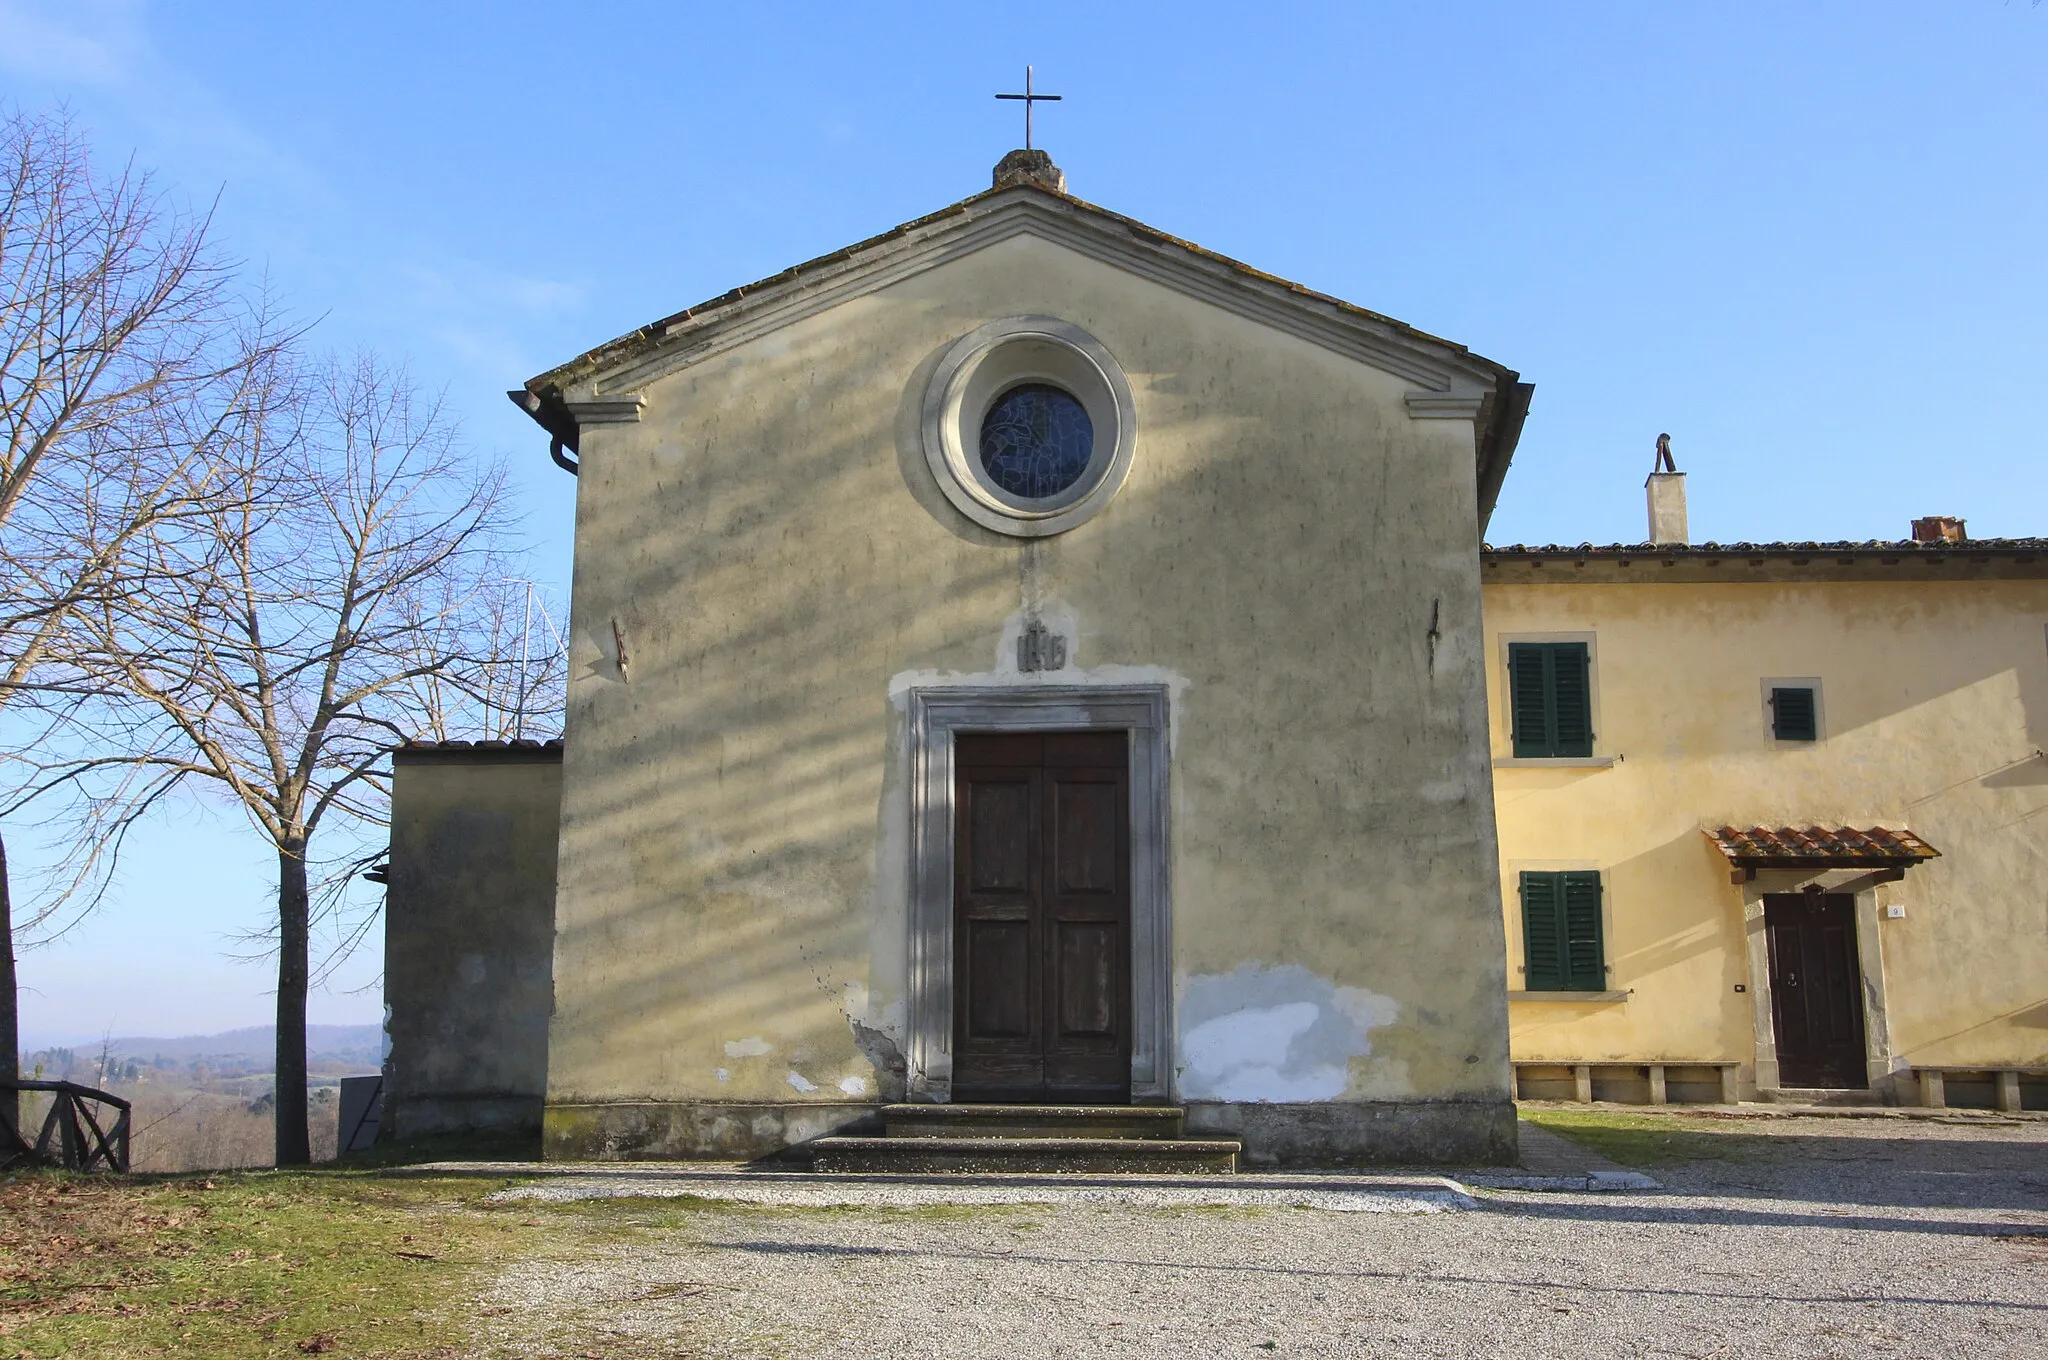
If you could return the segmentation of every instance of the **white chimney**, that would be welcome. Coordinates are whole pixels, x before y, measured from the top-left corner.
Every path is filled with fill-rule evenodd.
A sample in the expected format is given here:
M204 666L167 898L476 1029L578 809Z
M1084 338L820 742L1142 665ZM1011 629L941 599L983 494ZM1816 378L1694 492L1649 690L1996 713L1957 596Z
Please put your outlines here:
M1685 484L1686 474L1674 472L1652 473L1645 484L1648 513L1649 542L1660 544L1684 544L1689 542Z
M1646 483L1646 496L1648 515L1648 541L1655 544L1689 544L1689 537L1684 474L1677 471L1670 451L1669 434L1661 434L1657 441L1657 463Z

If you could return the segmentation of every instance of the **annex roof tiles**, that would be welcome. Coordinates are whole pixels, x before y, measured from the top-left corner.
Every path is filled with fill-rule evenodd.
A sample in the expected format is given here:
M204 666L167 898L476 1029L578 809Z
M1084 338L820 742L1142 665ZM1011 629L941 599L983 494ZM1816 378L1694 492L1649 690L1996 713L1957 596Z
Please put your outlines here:
M544 740L526 739L498 740L432 740L410 739L392 749L395 756L406 757L446 755L499 755L512 756L559 755L563 749L562 738Z
M1799 868L1904 868L1939 856L1940 852L1909 830L1876 827L1866 828L1811 826L1738 828L1727 826L1703 832L1730 863L1738 869Z

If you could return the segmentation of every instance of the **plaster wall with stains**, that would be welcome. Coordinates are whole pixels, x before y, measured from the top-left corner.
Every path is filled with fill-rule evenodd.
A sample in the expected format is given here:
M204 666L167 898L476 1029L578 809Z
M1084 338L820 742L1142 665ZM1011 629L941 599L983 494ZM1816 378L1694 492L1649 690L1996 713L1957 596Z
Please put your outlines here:
M389 1013L385 1136L406 1137L462 1129L539 1130L547 1067L547 1019L552 1000L553 903L562 780L559 750L399 753L395 760L385 928L384 987Z
M1517 637L1590 635L1594 647L1595 751L1609 766L1500 765L1494 771L1511 988L1521 988L1523 944L1516 888L1522 869L1596 868L1603 874L1608 983L1625 1001L1516 1001L1511 1042L1516 1061L1756 1060L1744 896L1797 889L1796 874L1740 887L1701 829L1719 825L1905 827L1943 853L1857 900L1875 919L1892 1066L2048 1064L2048 699L2048 580L1757 583L1753 584L1486 584L1485 597L1492 750L1498 762L1510 758L1505 641ZM1774 741L1765 680L1818 679L1822 734L1813 744Z
M1085 683L1145 676L1172 690L1171 917L1183 1092L1220 1100L1462 1102L1504 1108L1507 1080L1502 949L1486 748L1472 423L1409 417L1404 380L1026 233L934 267L650 383L639 422L586 429L581 457L549 1104L881 1100L901 1093L906 1013L910 793L903 691L908 683ZM1096 335L1130 374L1139 439L1130 478L1106 511L1068 533L1029 543L974 526L941 495L920 447L919 403L944 347L986 320L1052 314ZM1065 670L1018 675L1015 636L1034 617L1070 640Z

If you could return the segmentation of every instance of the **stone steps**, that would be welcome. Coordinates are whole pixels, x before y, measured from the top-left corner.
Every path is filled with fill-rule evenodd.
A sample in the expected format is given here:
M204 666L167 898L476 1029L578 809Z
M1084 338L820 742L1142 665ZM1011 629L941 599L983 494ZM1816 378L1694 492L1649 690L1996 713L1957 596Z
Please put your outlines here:
M1886 1103L1878 1093L1868 1089L1842 1088L1806 1088L1777 1087L1757 1089L1756 1098L1758 1103L1849 1107L1882 1105Z
M1184 1138L1184 1112L1180 1107L896 1104L881 1110L886 1137L826 1137L811 1142L814 1170L830 1173L1094 1173L1153 1174L1234 1173L1242 1146L1237 1141Z
M1236 1141L1144 1138L992 1137L916 1137L828 1137L812 1141L813 1170L828 1173L1026 1173L1151 1174L1234 1173L1241 1145Z
M889 1138L1123 1139L1181 1139L1184 1133L1184 1111L1178 1106L1041 1106L925 1103L888 1105L880 1112Z

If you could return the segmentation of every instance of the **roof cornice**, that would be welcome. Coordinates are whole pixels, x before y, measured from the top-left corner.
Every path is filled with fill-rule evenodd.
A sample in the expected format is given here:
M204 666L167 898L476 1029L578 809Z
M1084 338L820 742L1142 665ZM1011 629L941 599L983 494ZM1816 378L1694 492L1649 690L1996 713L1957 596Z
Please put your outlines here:
M1765 583L1791 581L1952 581L2048 579L2048 539L2027 538L1924 543L1915 541L1729 543L1482 547L1483 581L1500 584L1645 583Z

